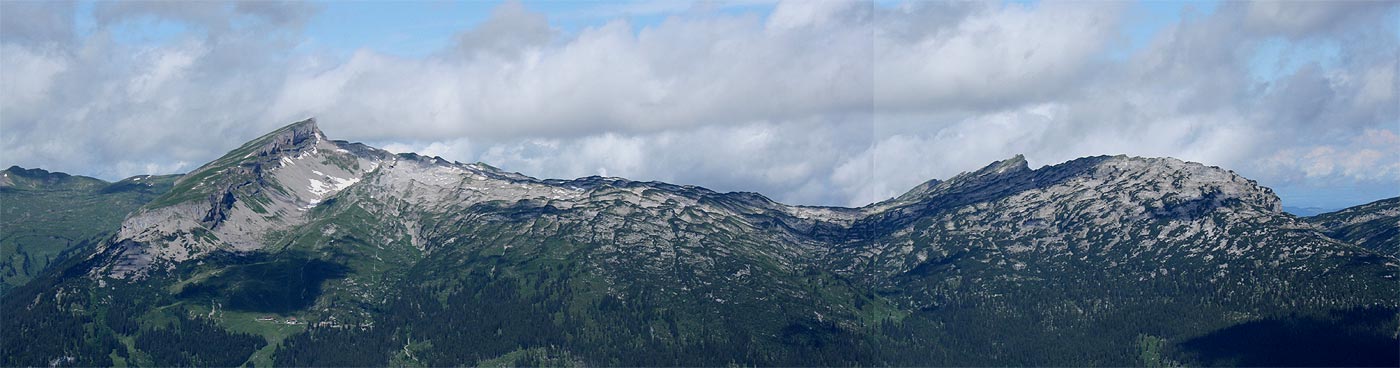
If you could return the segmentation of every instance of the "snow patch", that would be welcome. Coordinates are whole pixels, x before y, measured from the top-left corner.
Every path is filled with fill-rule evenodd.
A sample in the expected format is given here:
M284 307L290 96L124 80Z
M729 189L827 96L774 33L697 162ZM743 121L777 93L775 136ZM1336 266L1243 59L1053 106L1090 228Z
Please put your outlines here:
M361 180L358 178L341 178L326 176L330 183L315 179L309 179L310 184L308 190L317 197L317 202L328 194L336 192L356 183Z

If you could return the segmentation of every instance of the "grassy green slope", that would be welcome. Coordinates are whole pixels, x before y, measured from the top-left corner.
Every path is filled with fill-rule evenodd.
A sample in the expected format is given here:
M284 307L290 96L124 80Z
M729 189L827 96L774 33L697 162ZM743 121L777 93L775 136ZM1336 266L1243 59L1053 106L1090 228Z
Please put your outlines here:
M0 243L0 293L26 283L51 264L71 253L74 248L84 244L94 244L103 237L116 230L125 216L170 188L176 176L139 176L112 183L97 179L35 169L13 167L0 173Z

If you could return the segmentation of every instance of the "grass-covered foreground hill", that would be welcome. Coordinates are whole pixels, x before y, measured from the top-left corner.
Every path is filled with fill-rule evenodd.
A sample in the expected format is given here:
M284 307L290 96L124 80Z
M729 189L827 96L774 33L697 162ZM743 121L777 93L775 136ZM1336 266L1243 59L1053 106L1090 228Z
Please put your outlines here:
M24 284L52 264L74 253L91 252L92 248L84 245L94 245L113 233L128 214L168 190L177 176L136 176L112 183L93 178L35 169L12 167L0 172L0 295L16 286Z

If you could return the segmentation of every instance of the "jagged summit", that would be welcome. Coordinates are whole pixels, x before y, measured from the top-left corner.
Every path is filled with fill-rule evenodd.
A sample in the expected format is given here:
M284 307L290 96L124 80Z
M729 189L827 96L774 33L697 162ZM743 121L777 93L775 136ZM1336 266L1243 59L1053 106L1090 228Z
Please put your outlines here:
M918 185L896 198L875 204L875 206L887 206L892 204L907 203L926 199L939 190L945 190L949 183L961 181L966 182L976 180L985 180L1004 174L1030 171L1027 161L1021 153L1010 158L994 162L980 169L970 172L965 172L947 180L932 179Z
M995 171L995 173L1004 173L1008 171L1022 171L1029 170L1028 162L1023 154L1016 154L1013 157L995 162L981 170L978 172L984 172Z
M190 172L188 176L195 177L206 171L217 170L251 161L266 160L275 156L290 154L294 154L313 145L318 141L323 140L324 136L317 126L314 117L282 127L245 143L221 157Z
M315 119L311 118L303 121L288 125L261 138L249 143L261 146L256 153L260 156L274 155L285 152L294 152L325 137L317 126Z
M996 161L982 168L975 171L963 173L947 180L947 182L964 181L983 180L1005 175L1014 175L1019 173L1031 171L1025 158L1021 153L1014 156L1003 160Z

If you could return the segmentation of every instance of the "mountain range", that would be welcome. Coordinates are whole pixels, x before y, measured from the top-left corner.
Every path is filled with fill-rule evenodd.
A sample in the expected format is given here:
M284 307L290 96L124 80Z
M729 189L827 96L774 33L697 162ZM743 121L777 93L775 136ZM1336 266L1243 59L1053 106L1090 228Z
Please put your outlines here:
M182 176L136 176L116 183L14 166L0 177L3 320L0 365L395 366L956 365L1400 365L1400 237L1400 197L1310 217L1288 215L1272 190L1226 169L1167 158L1092 156L1032 170L1020 155L944 180L930 180L895 198L857 208L786 205L754 193L720 193L700 187L595 176L569 180L533 178L480 163L466 164L330 139L310 119L270 132Z

